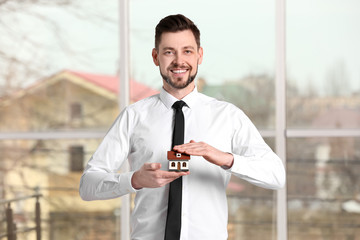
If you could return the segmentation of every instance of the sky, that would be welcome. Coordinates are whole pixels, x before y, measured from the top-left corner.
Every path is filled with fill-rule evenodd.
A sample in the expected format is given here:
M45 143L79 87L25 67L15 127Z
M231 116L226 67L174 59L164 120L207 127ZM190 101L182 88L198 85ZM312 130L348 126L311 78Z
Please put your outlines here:
M194 21L201 31L201 39L204 50L204 60L199 69L198 76L204 78L209 84L220 84L225 81L235 81L252 74L266 74L274 77L275 67L275 1L265 0L226 0L222 1L188 0L177 1L173 0L130 0L131 62L131 74L134 79L156 88L162 86L158 70L152 62L151 53L154 43L154 28L160 19L170 14L182 13ZM354 91L360 91L360 1L352 0L343 1L337 0L287 0L286 34L287 79L304 91L311 85L320 93L326 92L330 78L341 79L342 85ZM20 13L0 17L0 21L12 23L16 14L18 23L13 28L46 45L46 49L30 52L23 42L8 41L4 46L13 47L16 54L29 61L34 60L46 75L65 69L115 75L118 70L119 49L118 16L118 2L114 0L98 1L90 0L77 2L83 10L75 18L73 12L55 7L37 7L33 10L47 16L59 25L58 33L53 35L50 23L43 23ZM55 38L59 36L67 43L59 44Z

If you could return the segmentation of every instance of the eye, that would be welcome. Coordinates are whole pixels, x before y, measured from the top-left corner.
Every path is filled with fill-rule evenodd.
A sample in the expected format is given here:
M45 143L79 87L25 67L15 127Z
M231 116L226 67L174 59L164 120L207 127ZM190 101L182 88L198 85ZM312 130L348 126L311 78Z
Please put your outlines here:
M192 54L192 51L190 50L185 50L185 54Z
M172 51L168 50L163 53L166 55L172 55L174 53Z

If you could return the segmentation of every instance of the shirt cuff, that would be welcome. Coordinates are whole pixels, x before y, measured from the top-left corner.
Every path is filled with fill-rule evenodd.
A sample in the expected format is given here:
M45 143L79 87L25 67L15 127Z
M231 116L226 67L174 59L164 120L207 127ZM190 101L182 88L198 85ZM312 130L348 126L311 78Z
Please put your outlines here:
M135 193L141 189L138 190L134 188L133 187L131 183L131 180L134 173L134 171L130 171L132 172L127 172L122 174L123 181L120 181L120 183L124 184L119 188L124 189L126 189L124 190L128 193Z
M234 160L232 166L229 168L225 166L221 166L221 168L222 168L226 171L231 173L235 172L238 173L239 169L240 169L244 168L241 166L244 161L244 158L242 156L234 154L232 154L234 158Z

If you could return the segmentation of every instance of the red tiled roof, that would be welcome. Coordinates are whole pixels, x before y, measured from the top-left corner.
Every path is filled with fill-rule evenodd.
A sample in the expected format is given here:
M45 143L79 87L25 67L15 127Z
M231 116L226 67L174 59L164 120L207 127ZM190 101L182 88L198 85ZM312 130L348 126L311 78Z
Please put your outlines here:
M93 74L74 71L67 71L78 76L98 86L110 91L114 93L118 93L119 87L119 82L117 77L115 76L107 75ZM154 95L159 93L159 91L153 89L141 83L137 82L133 80L130 80L130 95L131 101L135 102L147 97Z

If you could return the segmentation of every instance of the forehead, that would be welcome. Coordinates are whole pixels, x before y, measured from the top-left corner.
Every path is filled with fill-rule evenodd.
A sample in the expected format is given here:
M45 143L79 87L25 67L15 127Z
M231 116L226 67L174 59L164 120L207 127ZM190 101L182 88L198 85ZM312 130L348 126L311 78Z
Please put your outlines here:
M159 46L160 49L171 47L169 48L176 48L188 46L193 46L191 47L197 48L197 46L195 38L191 30L183 30L185 31L171 32L166 32L161 35L161 40Z

